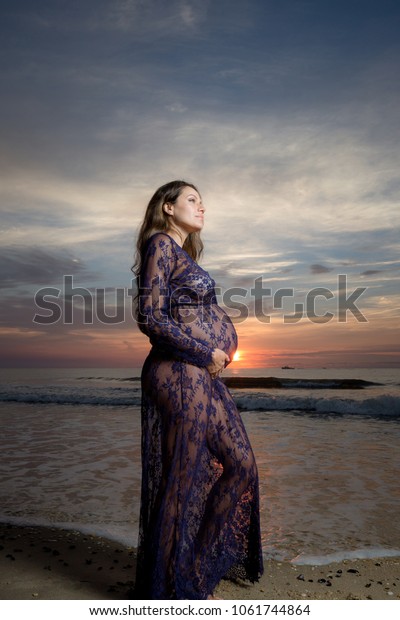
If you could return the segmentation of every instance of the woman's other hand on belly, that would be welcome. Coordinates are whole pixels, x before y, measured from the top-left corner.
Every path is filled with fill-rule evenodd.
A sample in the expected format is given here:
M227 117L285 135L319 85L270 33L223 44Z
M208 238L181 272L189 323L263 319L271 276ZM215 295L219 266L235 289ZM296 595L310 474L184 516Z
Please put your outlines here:
M213 378L217 377L222 371L230 360L229 356L221 349L215 348L212 353L212 363L207 366L208 371Z

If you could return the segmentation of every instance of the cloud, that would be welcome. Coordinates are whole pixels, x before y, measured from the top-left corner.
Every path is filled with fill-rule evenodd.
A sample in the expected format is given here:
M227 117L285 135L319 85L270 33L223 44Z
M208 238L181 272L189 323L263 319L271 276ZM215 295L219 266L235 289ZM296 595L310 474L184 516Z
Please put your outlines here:
M329 273L329 272L333 271L333 268L329 268L323 265L318 264L314 264L310 266L310 273L314 275L321 274Z
M380 270L367 270L361 273L360 272L360 276L369 276L381 273L383 272Z
M209 2L208 0L169 0L168 4L160 0L113 0L112 4L105 0L97 0L95 5L80 5L81 23L80 28L93 32L97 31L127 33L143 40L151 33L153 37L157 35L167 39L174 34L183 33L188 29L192 32L195 27L204 20ZM61 29L76 30L76 25L73 21L74 12L69 9L64 12L65 20L60 20L55 17L51 21L43 22L44 26L55 25Z
M0 287L5 289L27 284L35 284L33 285L45 284L49 286L59 285L63 275L66 274L79 275L83 274L88 275L85 268L80 259L69 254L69 252L60 250L58 252L45 250L38 247L30 247L30 248L14 246L0 248Z
M38 335L37 327L31 322L37 310L34 303L33 296L22 294L18 292L6 293L3 290L0 300L1 334L11 336L15 333L27 332L31 334Z
M178 113L182 114L188 110L189 109L178 102L175 103L173 103L166 106L166 109L171 112Z

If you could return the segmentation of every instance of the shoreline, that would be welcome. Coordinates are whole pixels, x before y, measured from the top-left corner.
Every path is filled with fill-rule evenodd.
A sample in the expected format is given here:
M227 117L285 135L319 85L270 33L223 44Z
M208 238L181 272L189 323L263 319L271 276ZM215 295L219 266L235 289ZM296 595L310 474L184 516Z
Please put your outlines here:
M136 550L113 540L76 531L42 526L22 526L0 523L0 600L135 600L132 595L136 561ZM229 600L400 600L400 557L346 560L324 565L299 565L273 560L266 561L262 578L256 584L238 583L222 580L215 591L215 595Z

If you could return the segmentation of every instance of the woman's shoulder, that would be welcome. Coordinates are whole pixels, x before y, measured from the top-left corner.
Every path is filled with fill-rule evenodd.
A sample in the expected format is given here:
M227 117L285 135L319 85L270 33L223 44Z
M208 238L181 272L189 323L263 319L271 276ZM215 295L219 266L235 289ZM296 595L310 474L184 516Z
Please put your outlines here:
M151 234L146 243L146 252L162 254L166 259L176 257L176 243L174 239L166 233L162 231L156 231Z
M173 247L176 243L174 239L167 233L163 231L154 231L150 236L148 239L148 243L153 243L165 245Z

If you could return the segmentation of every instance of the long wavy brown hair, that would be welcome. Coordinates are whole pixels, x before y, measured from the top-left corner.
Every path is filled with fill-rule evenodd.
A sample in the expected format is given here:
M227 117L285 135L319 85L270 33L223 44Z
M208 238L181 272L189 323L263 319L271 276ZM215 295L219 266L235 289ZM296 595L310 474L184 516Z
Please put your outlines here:
M199 193L196 186L183 180L176 180L165 184L158 188L150 200L147 206L142 224L139 230L137 239L134 263L130 270L135 274L136 278L137 293L134 299L134 311L137 320L138 314L137 302L139 291L140 282L139 280L147 241L151 236L157 232L162 232L174 228L171 216L164 212L163 205L167 203L175 204L182 191L186 187L190 187ZM200 237L200 232L194 232L188 234L182 247L191 257L197 263L203 251L203 243Z

